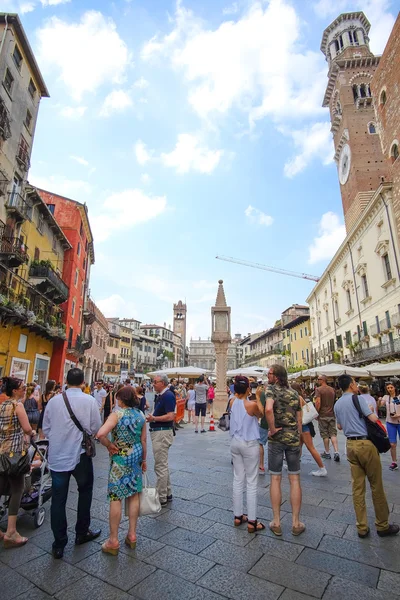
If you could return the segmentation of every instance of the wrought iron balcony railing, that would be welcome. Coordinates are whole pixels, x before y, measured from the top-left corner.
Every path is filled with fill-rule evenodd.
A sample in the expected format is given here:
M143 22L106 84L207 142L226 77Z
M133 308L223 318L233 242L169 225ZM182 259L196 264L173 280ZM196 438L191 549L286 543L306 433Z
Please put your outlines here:
M32 284L34 284L39 291L54 302L60 304L66 301L68 297L69 289L68 287L50 265L42 264L31 264L29 271L29 279Z

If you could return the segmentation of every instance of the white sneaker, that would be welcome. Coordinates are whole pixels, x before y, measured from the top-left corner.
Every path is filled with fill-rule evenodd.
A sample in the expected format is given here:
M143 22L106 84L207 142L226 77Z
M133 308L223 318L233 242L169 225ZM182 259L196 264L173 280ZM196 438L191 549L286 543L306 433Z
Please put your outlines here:
M312 470L311 475L318 477L323 477L328 475L327 471L325 467L324 467L322 468L321 468L316 471L313 471Z

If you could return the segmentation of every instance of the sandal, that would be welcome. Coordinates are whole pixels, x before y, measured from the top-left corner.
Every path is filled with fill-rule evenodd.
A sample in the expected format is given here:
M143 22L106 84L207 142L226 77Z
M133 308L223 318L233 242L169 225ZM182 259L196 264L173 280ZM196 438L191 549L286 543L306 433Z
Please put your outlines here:
M306 528L306 526L302 523L300 523L300 525L296 527L294 525L292 528L292 535L294 536L298 536L304 532Z
M106 553L116 556L118 555L119 551L119 544L117 547L113 547L109 545L109 541L107 539L107 541L103 543L101 547L103 552Z
M248 533L256 533L257 531L261 531L266 529L265 525L263 523L256 521L258 520L250 521L248 519Z
M137 540L132 540L127 536L126 535L125 542L125 543L129 548L134 549L135 549L137 544Z
M248 521L247 515L245 514L244 514L239 517L235 516L234 519L234 526L237 527L238 527L244 523L247 523ZM236 522L237 521L239 522Z
M4 534L3 539L4 548L7 549L15 548L20 547L24 545L28 542L28 538L26 537L19 536L19 534L15 534L11 537L6 536L6 534Z
M282 529L280 525L278 526L273 525L272 522L269 524L269 528L272 533L277 536L282 536Z

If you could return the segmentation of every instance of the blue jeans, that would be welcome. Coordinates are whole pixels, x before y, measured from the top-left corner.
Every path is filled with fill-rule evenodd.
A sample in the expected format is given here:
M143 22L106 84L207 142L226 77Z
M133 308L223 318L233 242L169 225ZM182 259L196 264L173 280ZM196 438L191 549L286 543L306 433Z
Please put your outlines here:
M79 496L78 500L77 519L75 530L77 535L85 535L89 529L90 523L90 512L92 499L93 485L93 466L92 459L83 452L80 457L80 461L73 471L63 472L51 471L52 481L51 527L54 537L53 548L64 548L68 541L67 531L66 504L68 494L70 477L73 475L77 483Z

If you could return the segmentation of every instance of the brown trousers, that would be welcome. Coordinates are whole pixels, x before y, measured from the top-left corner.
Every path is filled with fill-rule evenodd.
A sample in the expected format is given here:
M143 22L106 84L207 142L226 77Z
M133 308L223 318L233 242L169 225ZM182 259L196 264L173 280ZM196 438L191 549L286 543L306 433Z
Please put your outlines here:
M172 430L154 430L150 432L150 435L152 443L154 460L154 468L157 478L157 483L156 485L159 496L160 502L167 502L167 496L172 495L172 492L168 462L168 453L173 441L173 431Z
M371 441L367 440L347 440L347 458L351 468L353 496L353 502L356 515L356 522L358 533L364 533L368 530L367 519L367 513L365 497L365 478L367 477L370 484L375 513L375 524L378 531L384 530L388 528L389 509L383 485L382 476L382 469L381 462L378 451Z

